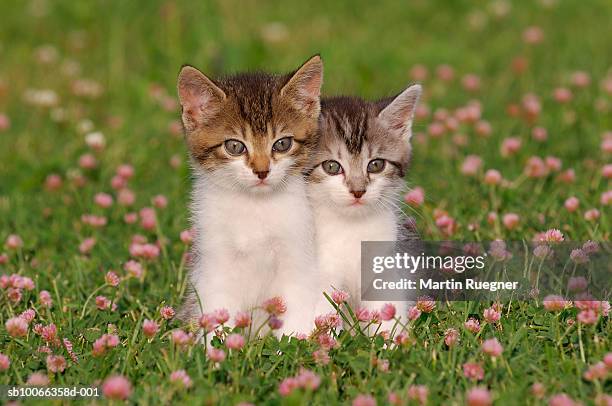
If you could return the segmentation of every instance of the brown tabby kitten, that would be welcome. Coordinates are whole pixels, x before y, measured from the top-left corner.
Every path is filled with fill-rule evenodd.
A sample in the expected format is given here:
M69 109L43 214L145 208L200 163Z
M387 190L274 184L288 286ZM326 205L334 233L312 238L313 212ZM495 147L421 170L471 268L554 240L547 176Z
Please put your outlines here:
M319 56L314 56L292 74L245 73L213 80L189 65L182 69L178 79L178 89L187 144L192 157L195 182L193 194L192 215L196 236L193 248L194 260L189 279L194 290L188 295L180 315L185 320L195 320L201 313L199 301L205 313L224 307L232 313L241 310L250 310L272 296L282 296L288 306L280 333L308 333L314 320L314 303L316 299L316 281L313 242L313 221L302 173L317 140L322 78L322 63Z

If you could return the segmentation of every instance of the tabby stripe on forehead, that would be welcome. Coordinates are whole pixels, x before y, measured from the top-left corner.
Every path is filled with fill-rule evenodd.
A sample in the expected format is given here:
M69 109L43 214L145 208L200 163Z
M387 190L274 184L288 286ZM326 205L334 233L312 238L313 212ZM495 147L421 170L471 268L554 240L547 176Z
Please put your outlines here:
M340 117L336 114L331 114L330 118L331 117L334 124L335 125L337 134L342 134L344 133L344 129L342 125Z
M255 135L261 135L266 133L267 124L272 120L272 93L267 93L269 94L248 97L244 97L237 100L238 108L245 123L249 124Z
M356 154L360 153L363 147L363 144L366 139L366 131L368 127L368 116L366 111L360 111L357 117L352 117L350 120L347 116L332 114L337 133L343 137L348 150L352 154ZM343 125L344 120L352 128L344 128Z

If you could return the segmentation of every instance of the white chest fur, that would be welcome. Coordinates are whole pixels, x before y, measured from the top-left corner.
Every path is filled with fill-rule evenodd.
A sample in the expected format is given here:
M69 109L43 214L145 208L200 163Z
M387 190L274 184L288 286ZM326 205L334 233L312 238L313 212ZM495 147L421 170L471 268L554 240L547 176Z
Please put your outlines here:
M254 260L271 257L266 252L272 250L281 250L285 246L295 244L299 241L312 240L312 213L306 200L304 185L297 181L289 184L285 190L262 195L247 194L237 191L231 191L217 187L204 179L199 179L194 193L192 211L194 224L203 234L200 248L205 251L212 249L220 249L237 256L248 256ZM304 246L307 250L311 246L306 242Z
M251 309L261 304L263 300L276 296L282 296L287 303L287 312L284 317L284 326L280 332L287 333L309 331L314 318L317 276L313 245L313 220L311 208L306 196L305 185L301 179L290 180L285 189L261 195L251 194L219 187L204 177L200 177L196 182L193 199L192 214L197 236L195 244L196 261L193 268L191 280L206 312L219 308L226 308L232 312Z
M383 303L361 300L361 241L397 241L398 233L397 214L392 211L373 213L364 217L349 218L341 216L325 207L315 207L315 225L316 235L315 244L321 276L320 290L331 292L333 287L347 291L350 295L349 304L354 310L362 307L371 310L378 310ZM397 308L397 317L405 321L409 301L388 301ZM317 302L317 314L327 313L333 309L325 299ZM397 327L395 320L383 321L381 329L395 332Z
M397 237L397 226L395 213L391 211L378 213L363 217L343 217L325 207L315 207L316 248L323 285L326 291L330 291L330 285L342 289L348 290L353 298L359 297L360 275L361 241L395 241Z

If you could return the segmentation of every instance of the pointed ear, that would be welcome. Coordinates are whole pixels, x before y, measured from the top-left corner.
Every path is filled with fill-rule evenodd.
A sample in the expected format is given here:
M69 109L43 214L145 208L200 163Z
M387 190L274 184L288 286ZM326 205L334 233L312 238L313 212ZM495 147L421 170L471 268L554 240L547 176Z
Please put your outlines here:
M187 131L193 131L201 126L220 109L221 105L226 99L225 93L207 77L201 72L195 68L190 66L184 66L179 73L178 82L178 92L180 103L182 107L182 121Z
M396 97L378 114L378 118L383 126L400 136L411 137L411 130L414 114L422 89L420 85L416 84L409 87Z
M280 92L280 96L290 102L297 109L313 117L318 117L320 110L320 97L323 78L323 66L322 61L319 55L315 55L303 64L298 70L293 73L288 81L283 87Z

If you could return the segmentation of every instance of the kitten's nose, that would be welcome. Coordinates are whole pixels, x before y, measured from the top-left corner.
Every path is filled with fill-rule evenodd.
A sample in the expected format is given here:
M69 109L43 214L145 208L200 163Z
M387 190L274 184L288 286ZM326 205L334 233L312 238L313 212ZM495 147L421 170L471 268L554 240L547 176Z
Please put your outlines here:
M268 176L269 172L270 171L259 171L253 170L253 171L258 177L261 180L265 179Z
M351 191L351 195L352 193L354 197L358 199L362 197L366 192L365 190L359 190L357 191Z

